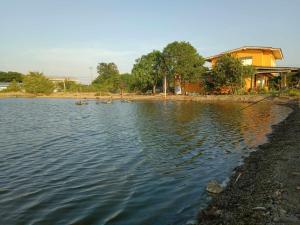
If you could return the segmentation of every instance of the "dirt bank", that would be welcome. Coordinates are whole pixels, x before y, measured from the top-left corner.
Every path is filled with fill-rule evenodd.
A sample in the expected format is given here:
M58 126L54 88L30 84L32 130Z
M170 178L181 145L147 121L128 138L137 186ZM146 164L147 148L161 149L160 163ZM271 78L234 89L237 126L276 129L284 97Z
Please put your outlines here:
M199 224L208 225L215 225L219 224L234 225L287 224L296 225L300 225L300 115L299 100L288 105L294 110L287 119L278 124L273 127L273 132L269 137L269 142L258 147L258 151L251 153L242 166L236 168L225 190L219 195L214 197L210 205L199 213L198 218Z
M122 96L118 94L105 95L99 96L99 93L95 93L91 92L87 93L54 93L50 95L35 95L27 93L17 92L15 93L0 93L0 98L16 98L14 97L21 98L55 98L78 99L103 99L103 100L111 98L115 100L125 99L137 101L142 100L161 100L188 101L211 102L223 101L234 102L249 102L247 103L256 102L265 99L266 101L279 102L285 102L295 98L292 97L283 96L281 97L270 97L263 95L207 95L195 96L173 95L167 95L166 98L162 94L152 95L139 95L135 94L127 93ZM264 98L268 97L267 99Z

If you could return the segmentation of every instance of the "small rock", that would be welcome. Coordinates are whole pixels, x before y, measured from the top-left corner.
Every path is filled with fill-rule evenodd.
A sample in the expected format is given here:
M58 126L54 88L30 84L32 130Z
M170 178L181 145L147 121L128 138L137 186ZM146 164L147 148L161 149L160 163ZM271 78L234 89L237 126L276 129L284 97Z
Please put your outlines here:
M268 210L264 207L254 207L253 210L262 211L266 211Z
M218 194L222 192L223 190L223 189L220 184L217 183L217 181L213 181L215 180L211 181L207 184L206 190L211 193Z
M198 224L197 220L189 220L184 224L187 225L197 225Z
M280 215L283 216L287 214L287 211L281 208L279 210Z

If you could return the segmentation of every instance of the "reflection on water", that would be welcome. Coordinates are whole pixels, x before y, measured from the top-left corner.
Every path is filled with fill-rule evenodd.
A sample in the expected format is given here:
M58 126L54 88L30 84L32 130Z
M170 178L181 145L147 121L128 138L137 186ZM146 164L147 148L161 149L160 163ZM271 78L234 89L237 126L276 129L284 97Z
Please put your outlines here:
M290 112L288 108L265 103L256 105L241 111L245 104L230 103L204 104L193 102L162 102L153 101L130 103L115 102L107 105L97 105L91 102L88 106L75 106L74 100L34 99L0 99L0 224L123 224L127 225L142 224L182 224L197 214L199 208L206 205L209 198L204 188L209 180L215 179L223 183L244 156L266 140L266 134L271 131L271 125L282 119Z

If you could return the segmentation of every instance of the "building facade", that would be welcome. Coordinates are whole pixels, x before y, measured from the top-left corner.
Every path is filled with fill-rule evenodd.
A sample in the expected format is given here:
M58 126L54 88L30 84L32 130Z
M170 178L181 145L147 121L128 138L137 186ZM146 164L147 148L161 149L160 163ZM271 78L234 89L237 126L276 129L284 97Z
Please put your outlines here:
M245 46L243 47L223 52L219 54L206 58L206 61L210 62L213 67L217 62L220 57L226 54L228 54L241 60L243 65L252 65L256 70L255 76L250 76L245 78L245 90L258 89L269 89L269 80L276 76L283 76L283 86L287 85L286 84L286 73L298 71L298 68L288 67L277 67L275 63L279 60L283 60L283 54L281 48L266 47L256 46Z

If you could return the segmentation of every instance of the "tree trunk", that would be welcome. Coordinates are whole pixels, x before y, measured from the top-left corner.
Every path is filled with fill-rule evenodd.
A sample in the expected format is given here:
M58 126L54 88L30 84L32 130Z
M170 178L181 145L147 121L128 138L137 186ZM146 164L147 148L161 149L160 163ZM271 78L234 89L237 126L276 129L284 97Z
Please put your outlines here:
M154 96L156 93L156 85L157 84L153 85L153 89L152 92Z
M164 96L166 99L167 91L167 81L166 76L164 76L163 85Z

